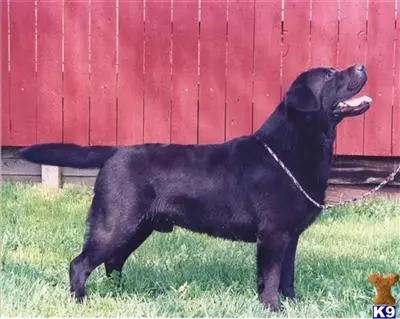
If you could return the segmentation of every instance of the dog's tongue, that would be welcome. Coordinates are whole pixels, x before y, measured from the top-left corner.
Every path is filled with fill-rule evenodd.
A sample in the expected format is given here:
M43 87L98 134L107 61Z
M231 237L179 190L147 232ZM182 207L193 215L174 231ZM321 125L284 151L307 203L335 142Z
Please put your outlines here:
M360 105L360 104L364 102L371 103L372 101L372 99L368 96L362 96L360 97L354 98L343 101L338 104L339 107L346 107L344 106L356 107Z

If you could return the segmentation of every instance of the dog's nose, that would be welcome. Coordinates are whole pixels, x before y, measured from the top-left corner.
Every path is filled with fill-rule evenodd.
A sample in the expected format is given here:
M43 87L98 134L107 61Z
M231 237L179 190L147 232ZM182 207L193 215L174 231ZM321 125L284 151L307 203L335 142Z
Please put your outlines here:
M365 71L365 66L362 64L358 64L354 65L355 72L356 71L362 72Z

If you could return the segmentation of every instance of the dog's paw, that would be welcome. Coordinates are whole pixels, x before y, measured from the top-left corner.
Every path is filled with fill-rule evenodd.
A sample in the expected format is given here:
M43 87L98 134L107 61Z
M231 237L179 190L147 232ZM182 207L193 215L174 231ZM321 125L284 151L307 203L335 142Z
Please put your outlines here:
M290 287L286 287L284 288L280 288L279 291L284 297L289 299L294 300L296 299L296 294L294 288Z
M278 303L268 303L264 304L264 305L267 311L276 312L278 312L283 309L282 308L280 304Z
M278 296L268 297L270 296L260 296L260 300L261 302L268 311L277 312L281 310L281 305L280 305Z
M82 304L85 298L85 294L81 292L81 293L74 291L70 291L71 296L75 301L76 303L81 304Z

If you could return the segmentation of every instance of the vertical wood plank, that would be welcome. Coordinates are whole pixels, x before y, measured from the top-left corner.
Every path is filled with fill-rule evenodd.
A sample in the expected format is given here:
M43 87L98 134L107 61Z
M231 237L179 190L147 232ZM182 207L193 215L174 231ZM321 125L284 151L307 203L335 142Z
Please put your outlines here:
M370 110L366 113L365 118L364 155L372 155L387 156L391 154L392 101L393 69L395 29L395 4L394 0L388 1L371 0L369 3L368 22L367 59L367 66L369 73L369 77L366 90L373 100L373 104Z
M281 83L280 74L281 52L281 1L271 1L255 0L255 7L254 62L254 81L253 130L256 130L266 119L272 112L280 102Z
M228 2L228 46L227 69L227 80L226 133L226 139L230 139L242 135L251 133L252 129L252 110L253 76L253 53L254 45L253 41L254 21L254 2L251 0L245 0L235 1L233 0Z
M338 25L339 23L338 18L339 0L333 0L327 1L325 0L312 0L312 9L311 32L311 64L313 67L320 66L335 66L337 62Z
M397 15L396 34L396 45L395 68L394 91L394 102L392 114L392 120L393 124L392 131L392 156L400 156L400 13L399 11L400 1L397 1L398 9Z
M226 39L227 17L227 5L226 0L202 0L201 5L200 51L200 76L199 99L199 143L216 143L224 141L225 137L225 106L226 84L225 80L226 56Z
M157 142L170 143L170 128L171 120L170 116L171 106L171 66L170 62L171 44L171 7L169 1L148 0L146 4L145 39L145 72L144 83L145 87L144 92L144 142Z
M188 0L184 1L175 1L173 11L173 44L172 87L171 124L171 141L174 143L188 143L192 144L197 143L198 105L198 4L198 0Z
M88 36L89 34L89 0L78 2L68 1L64 1L64 105L64 124L63 128L64 132L64 142L76 143L88 146L89 140L89 44Z
M116 82L116 1L99 0L91 2L91 74L90 83L91 87L90 92L90 145L111 145L116 144L117 122L117 103L116 93L117 89Z
M10 38L11 60L11 73L10 94L11 116L11 132L12 136L11 143L16 146L31 144L36 142L36 123L37 118L36 113L37 109L36 96L35 46L35 5L33 1L27 2L13 0L10 4Z
M310 41L311 65L313 67L324 66L322 67L330 66L334 67L337 63L337 51L339 16L339 0L332 0L328 1L322 0L312 0L312 9ZM334 145L334 149L336 152L336 145Z
M38 39L37 50L38 57L37 66L37 99L38 103L37 114L37 143L56 142L62 142L62 11L63 7L61 1L47 2L39 0L37 10Z
M1 114L2 118L1 125L1 135L2 133L1 141L2 145L11 145L10 134L10 75L8 67L8 49L9 51L8 42L8 10L6 1L1 1L0 5L1 15L1 53L0 51L1 57Z
M310 42L311 64L313 67L324 66L322 67L331 66L336 66L337 62L337 51L339 15L339 0L335 1L312 0L312 9ZM336 143L335 141L334 150L336 152Z
M143 1L136 1L124 0L119 2L119 58L118 79L117 142L120 145L138 144L143 142L143 64L144 28Z
M366 45L366 20L367 0L355 0L353 1L342 1L340 11L338 66L340 68L345 68L358 63L365 63ZM338 126L337 142L336 153L348 155L363 155L364 125L364 115L344 119ZM368 94L370 93L364 89L365 93Z
M305 1L289 0L284 2L284 9L283 54L283 93L287 90L290 84L295 80L298 75L310 66L310 43L309 39L310 33L310 1Z

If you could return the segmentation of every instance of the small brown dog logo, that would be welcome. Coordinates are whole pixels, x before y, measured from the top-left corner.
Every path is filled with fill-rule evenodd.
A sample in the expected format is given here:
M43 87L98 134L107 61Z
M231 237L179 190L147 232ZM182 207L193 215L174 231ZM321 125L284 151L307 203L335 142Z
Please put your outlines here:
M399 275L395 273L386 274L370 273L368 276L368 281L373 284L376 288L376 295L372 298L374 305L395 305L396 301L394 297L391 294L391 287L399 280Z

